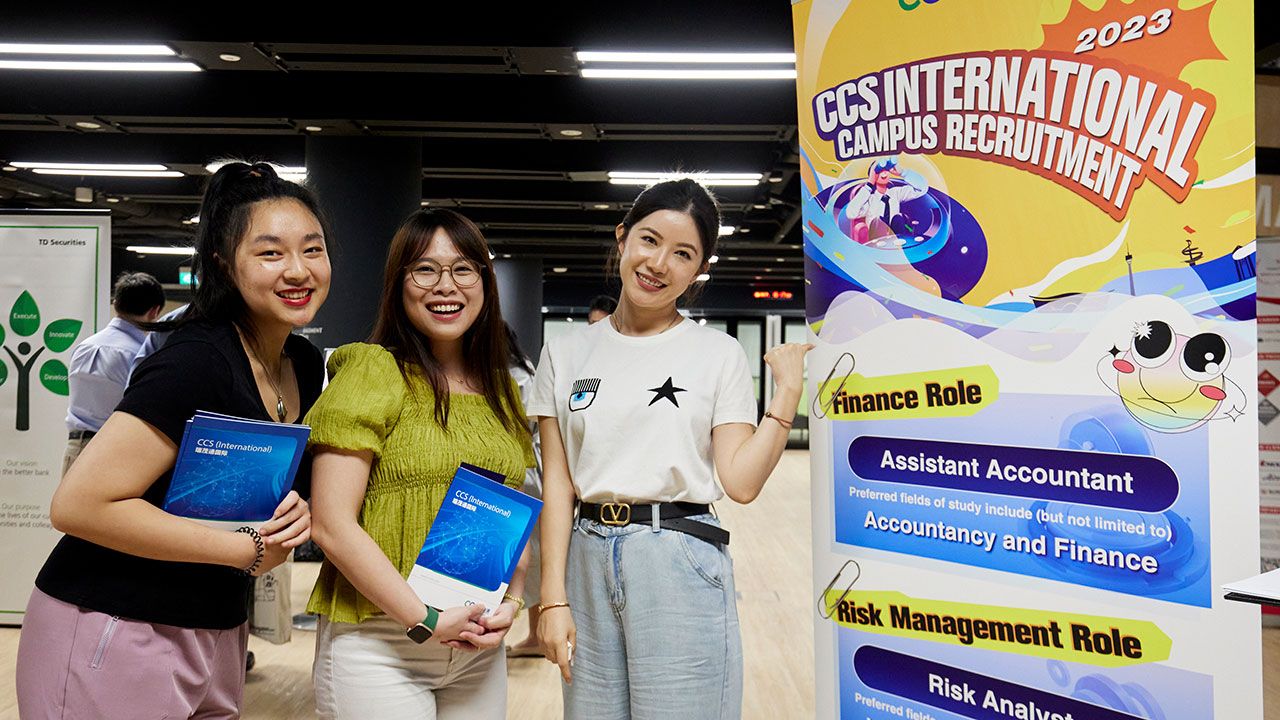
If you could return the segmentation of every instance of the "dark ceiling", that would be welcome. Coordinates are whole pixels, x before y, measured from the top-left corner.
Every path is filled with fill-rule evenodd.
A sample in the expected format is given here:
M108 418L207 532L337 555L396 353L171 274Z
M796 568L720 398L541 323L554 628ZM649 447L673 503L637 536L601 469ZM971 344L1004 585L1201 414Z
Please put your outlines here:
M751 283L757 275L798 286L802 275L796 209L795 98L793 81L622 81L579 78L575 49L790 52L792 41L788 3L664 5L602 3L514 14L502 7L471 13L372 11L362 20L348 16L275 18L227 12L216 18L151 16L99 9L50 17L4 18L0 42L160 42L206 68L206 72L176 74L0 72L0 161L152 162L194 174L173 180L35 175L25 170L0 174L0 206L70 205L76 185L95 189L95 206L112 208L115 245L181 243L192 233L181 221L196 212L206 163L221 157L265 158L287 165L302 165L308 126L327 136L415 136L423 138L423 201L458 208L483 227L497 252L536 253L547 259L549 284L599 275L611 232L639 188L608 184L606 170L697 170L762 173L767 179L756 186L716 188L724 204L725 223L740 229L722 240L716 283ZM237 64L217 59L222 52L242 56ZM569 273L550 273L555 265L569 267ZM88 131L75 123L101 125Z
M580 78L574 50L791 51L790 3L774 2L469 4L477 10L447 10L442 3L422 3L416 11L362 4L331 15L304 8L273 15L225 4L156 6L140 12L112 3L14 17L8 9L0 25L0 42L147 42L168 44L207 69L199 73L87 73L0 70L0 161L154 162L194 174L173 180L34 175L27 171L0 173L0 207L69 206L77 185L95 190L93 206L112 208L115 244L182 243L192 232L182 221L196 212L206 162L223 156L260 158L302 166L308 126L324 135L422 137L423 201L456 207L483 226L497 252L536 253L547 259L549 285L598 276L612 229L639 188L606 183L606 170L699 170L762 173L766 179L756 186L716 188L735 234L724 238L713 283L800 286L802 275L797 203L796 102L793 81L626 81ZM1257 42L1259 71L1266 73L1280 51L1271 24L1259 16ZM238 64L221 61L221 53L240 55ZM570 267L568 273L550 274L552 264Z

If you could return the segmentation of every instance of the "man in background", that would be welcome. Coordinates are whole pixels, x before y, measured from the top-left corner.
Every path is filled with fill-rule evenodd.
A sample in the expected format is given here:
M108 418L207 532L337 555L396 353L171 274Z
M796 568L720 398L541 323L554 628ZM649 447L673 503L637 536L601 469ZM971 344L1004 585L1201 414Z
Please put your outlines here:
M609 316L616 310L617 302L614 298L606 295L599 295L592 299L589 307L588 316L588 324L593 324Z
M112 292L112 305L116 315L104 329L80 342L73 351L69 369L69 409L66 421L69 433L68 444L62 469L64 474L93 435L98 431L120 401L129 378L132 363L147 334L140 324L154 322L163 310L165 298L161 283L149 273L125 273L117 279Z

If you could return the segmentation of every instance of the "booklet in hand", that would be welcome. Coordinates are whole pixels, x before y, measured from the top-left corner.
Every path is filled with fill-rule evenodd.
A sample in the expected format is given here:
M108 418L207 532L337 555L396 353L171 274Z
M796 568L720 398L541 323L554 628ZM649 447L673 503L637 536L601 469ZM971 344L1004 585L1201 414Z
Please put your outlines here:
M409 584L426 604L439 609L482 603L488 615L500 603L542 507L542 501L504 485L502 475L464 463L455 474L408 578Z
M217 526L260 526L271 518L276 508L291 488L310 433L309 426L267 422L200 411L187 422L171 482L162 507L167 512Z

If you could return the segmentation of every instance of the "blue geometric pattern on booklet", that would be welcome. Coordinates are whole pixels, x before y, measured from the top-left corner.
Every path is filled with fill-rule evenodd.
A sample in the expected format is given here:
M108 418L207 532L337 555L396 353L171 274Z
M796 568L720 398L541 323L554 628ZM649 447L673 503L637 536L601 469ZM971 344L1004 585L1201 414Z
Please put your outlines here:
M179 455L163 507L169 513L195 519L221 521L265 521L270 519L275 509L291 487L309 432L306 426L269 423L198 413L187 425Z
M416 561L417 565L486 590L494 590L510 579L541 508L541 501L487 478L464 465L457 471Z

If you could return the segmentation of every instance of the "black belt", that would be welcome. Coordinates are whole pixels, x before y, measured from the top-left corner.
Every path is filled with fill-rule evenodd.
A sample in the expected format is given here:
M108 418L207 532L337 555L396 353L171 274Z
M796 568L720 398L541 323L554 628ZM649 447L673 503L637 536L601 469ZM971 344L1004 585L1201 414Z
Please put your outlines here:
M711 512L708 504L681 502L657 503L659 527L681 532L717 545L728 545L730 535L728 531L714 525L687 518ZM616 502L598 504L583 502L579 506L580 517L606 525L619 527L634 524L652 524L654 503L636 504Z
M70 431L68 436L70 440L79 440L83 439L86 440L96 435L96 431L84 430L78 430L74 431Z

